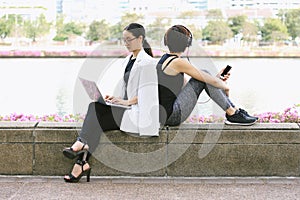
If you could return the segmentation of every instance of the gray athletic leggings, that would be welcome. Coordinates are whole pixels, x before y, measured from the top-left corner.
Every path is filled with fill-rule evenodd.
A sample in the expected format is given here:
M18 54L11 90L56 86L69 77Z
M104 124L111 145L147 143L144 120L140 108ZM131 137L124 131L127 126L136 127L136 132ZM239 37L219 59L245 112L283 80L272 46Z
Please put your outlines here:
M178 125L187 119L193 110L197 102L199 96L203 90L204 89L211 99L219 105L224 111L228 109L230 107L235 107L234 105L226 95L224 91L223 90L210 85L192 78L191 78L187 84L186 84L177 97L173 105L173 111L170 116L167 120L165 124L167 125L176 126Z

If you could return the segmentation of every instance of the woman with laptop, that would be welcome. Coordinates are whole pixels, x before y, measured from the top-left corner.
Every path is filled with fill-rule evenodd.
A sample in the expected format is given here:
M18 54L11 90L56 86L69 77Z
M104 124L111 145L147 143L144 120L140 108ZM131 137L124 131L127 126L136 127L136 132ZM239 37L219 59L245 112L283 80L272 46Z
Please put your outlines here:
M106 96L105 100L115 104L130 106L130 109L102 104L98 102L94 102L90 103L80 134L75 143L69 148L63 149L63 154L70 159L78 157L70 174L65 176L64 179L67 182L78 182L84 174L87 176L87 182L90 178L91 167L88 162L91 155L98 146L101 135L104 131L115 130L121 130L125 132L130 132L142 136L158 136L159 130L158 90L156 68L156 61L153 57L151 48L146 39L145 30L143 26L137 23L132 23L123 29L123 43L130 53L125 59L123 63L124 67L124 74L121 86L120 94L116 96Z

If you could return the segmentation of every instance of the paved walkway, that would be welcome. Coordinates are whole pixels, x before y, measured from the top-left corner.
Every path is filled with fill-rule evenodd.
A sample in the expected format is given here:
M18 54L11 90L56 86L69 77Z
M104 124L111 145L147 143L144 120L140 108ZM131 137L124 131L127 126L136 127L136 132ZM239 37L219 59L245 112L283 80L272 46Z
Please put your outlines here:
M166 177L168 178L142 177L91 177L91 182L87 183L84 177L80 182L76 184L65 183L61 177L18 176L0 176L0 199L76 199L81 200L88 199L115 200L113 199L138 200L143 199L150 200L166 200L203 199L207 200L210 199L217 200L222 199L235 200L246 199L265 200L270 199L274 200L279 199L285 200L294 199L292 200L300 199L300 177L289 177L285 178L279 177L232 177L178 178Z

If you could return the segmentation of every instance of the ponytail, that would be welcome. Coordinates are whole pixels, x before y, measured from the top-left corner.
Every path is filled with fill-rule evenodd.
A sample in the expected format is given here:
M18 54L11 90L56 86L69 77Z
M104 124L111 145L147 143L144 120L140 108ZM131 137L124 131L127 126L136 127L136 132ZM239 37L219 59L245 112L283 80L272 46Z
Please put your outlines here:
M144 51L150 56L153 57L153 53L150 45L147 41L148 40L144 39L143 44Z

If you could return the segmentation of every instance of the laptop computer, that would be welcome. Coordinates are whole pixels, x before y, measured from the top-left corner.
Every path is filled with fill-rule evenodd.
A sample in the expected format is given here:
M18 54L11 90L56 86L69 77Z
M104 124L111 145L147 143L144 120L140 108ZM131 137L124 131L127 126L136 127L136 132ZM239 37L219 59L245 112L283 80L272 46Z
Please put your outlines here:
M93 101L96 101L105 105L113 106L116 107L120 107L124 108L129 109L132 107L130 106L123 105L111 103L106 101L105 100L102 95L97 85L94 81L92 81L79 77L79 81L80 80L88 95Z

